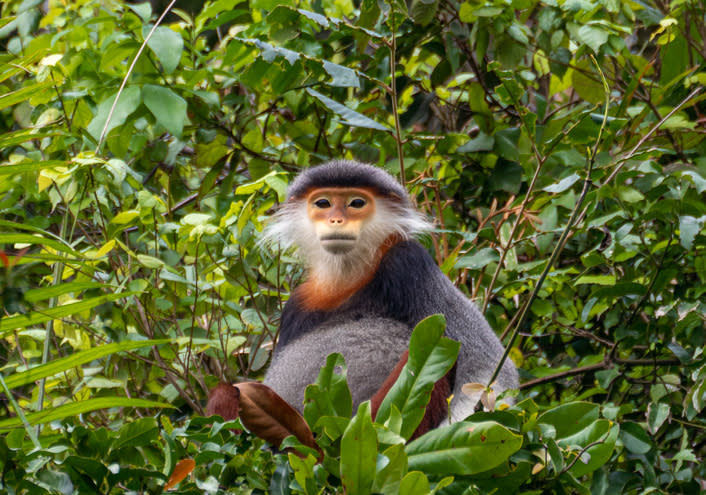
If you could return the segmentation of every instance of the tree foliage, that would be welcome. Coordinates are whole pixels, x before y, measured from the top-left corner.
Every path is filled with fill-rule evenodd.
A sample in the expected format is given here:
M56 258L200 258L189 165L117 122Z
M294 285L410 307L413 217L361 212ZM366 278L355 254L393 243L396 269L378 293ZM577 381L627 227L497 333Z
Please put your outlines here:
M698 1L559 0L294 2L218 0L175 11L162 23L150 4L103 1L4 1L0 23L0 275L3 412L0 418L0 487L12 493L116 493L161 490L180 459L194 458L193 473L178 485L180 493L232 491L387 493L539 493L698 493L704 484L706 374L704 298L706 280L705 7ZM396 407L405 397L390 398L384 424L374 423L365 407L345 414L345 383L326 369L308 395L325 409L304 411L325 457L270 453L259 440L200 417L207 390L216 384L261 378L270 356L282 304L301 274L289 253L268 253L256 244L263 225L298 169L340 156L374 163L398 175L438 228L425 242L444 272L481 307L521 370L523 383L514 407L478 414L408 443L411 416Z

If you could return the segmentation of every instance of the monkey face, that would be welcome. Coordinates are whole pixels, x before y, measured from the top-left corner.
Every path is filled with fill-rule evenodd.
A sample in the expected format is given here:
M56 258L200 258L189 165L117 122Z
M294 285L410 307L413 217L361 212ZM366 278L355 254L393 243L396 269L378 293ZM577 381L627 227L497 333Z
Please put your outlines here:
M311 191L307 198L307 211L309 218L314 226L315 233L321 245L327 252L337 255L346 254L353 250L359 240L361 230L368 221L373 218L375 211L375 200L371 193L365 189L353 188L319 188Z

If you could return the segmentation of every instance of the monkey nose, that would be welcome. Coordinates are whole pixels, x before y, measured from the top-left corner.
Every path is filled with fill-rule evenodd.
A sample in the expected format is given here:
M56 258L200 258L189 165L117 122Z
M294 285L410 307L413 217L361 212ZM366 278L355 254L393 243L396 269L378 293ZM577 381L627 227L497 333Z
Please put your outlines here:
M343 222L343 218L337 217L330 217L329 220L330 223L335 224L342 224Z

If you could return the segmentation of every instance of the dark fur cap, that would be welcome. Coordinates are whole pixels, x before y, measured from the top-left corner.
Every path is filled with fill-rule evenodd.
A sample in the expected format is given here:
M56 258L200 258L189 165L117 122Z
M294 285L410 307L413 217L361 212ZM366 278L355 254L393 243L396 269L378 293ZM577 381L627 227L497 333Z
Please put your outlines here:
M311 189L325 187L337 187L370 188L379 195L409 206L410 202L407 192L392 176L382 169L374 166L353 161L341 160L335 160L305 170L291 183L288 192L288 199L302 199Z

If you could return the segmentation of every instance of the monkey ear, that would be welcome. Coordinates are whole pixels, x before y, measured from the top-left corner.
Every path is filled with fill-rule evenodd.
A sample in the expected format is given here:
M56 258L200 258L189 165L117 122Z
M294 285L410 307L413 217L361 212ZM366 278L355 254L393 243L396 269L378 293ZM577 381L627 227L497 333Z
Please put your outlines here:
M250 431L261 438L278 447L287 436L294 435L302 444L315 450L322 454L314 439L313 434L301 414L269 387L259 382L244 382L236 385L240 393L240 418L243 425Z

